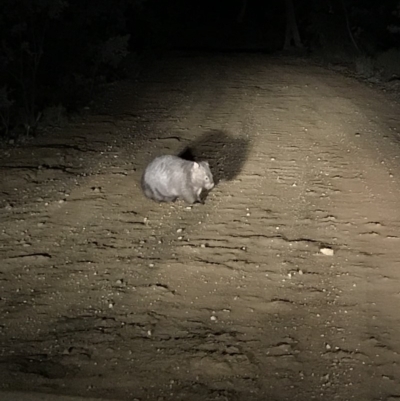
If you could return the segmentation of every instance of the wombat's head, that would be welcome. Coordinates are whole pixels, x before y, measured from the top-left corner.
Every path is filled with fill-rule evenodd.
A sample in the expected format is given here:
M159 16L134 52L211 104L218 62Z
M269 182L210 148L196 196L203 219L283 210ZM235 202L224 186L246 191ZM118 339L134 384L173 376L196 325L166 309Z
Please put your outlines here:
M199 186L208 190L212 189L214 187L214 183L213 176L210 169L208 162L204 161L198 163L196 162L193 163L192 172L192 178L194 182L193 183Z

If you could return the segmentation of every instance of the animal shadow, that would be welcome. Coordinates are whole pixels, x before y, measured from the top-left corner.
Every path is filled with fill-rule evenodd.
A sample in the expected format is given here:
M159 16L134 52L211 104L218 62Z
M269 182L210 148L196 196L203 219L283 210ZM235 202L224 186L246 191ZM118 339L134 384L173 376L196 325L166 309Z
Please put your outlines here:
M223 131L219 130L211 130L203 134L183 149L178 155L184 159L192 161L208 161L214 178L215 186L222 180L232 180L239 174L247 158L250 148L250 142L248 138L240 137L234 137Z

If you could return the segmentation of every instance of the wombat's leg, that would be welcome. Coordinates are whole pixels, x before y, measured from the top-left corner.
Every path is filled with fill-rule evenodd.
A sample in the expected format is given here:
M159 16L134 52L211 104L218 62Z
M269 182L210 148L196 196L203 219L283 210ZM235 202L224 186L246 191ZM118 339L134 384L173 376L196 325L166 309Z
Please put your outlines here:
M164 196L163 201L168 202L175 202L175 201L177 198L173 196L169 197L165 197Z
M190 204L194 204L197 200L196 196L192 193L185 193L181 195L184 200L185 201Z
M153 194L153 199L159 202L169 202L168 197L165 196L160 193L157 189L158 188L154 188L153 190L154 196Z
M198 202L202 204L204 204L205 203L203 199L201 197L202 189L200 188L197 192L197 200L196 198L197 202Z
M154 195L152 190L147 186L144 186L143 189L143 191L146 197L150 199L154 199Z

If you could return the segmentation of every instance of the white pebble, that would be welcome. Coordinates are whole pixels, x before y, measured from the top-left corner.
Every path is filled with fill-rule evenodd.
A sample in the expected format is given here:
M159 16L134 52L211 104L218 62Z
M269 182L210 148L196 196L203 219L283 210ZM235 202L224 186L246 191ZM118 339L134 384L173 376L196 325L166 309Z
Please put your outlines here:
M334 250L330 248L320 248L320 252L324 255L329 256L333 256L334 254Z

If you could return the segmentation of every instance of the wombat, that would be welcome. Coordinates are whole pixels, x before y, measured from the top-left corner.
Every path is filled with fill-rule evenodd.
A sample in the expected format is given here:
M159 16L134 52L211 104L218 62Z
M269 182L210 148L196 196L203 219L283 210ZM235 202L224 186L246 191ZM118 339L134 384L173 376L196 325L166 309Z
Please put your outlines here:
M205 161L197 162L186 160L174 155L164 155L156 158L147 166L142 176L141 181L142 189L146 197L159 202L174 202L178 197L190 204L197 202L203 203L200 196L203 189L210 190L214 187L213 177L208 162Z

